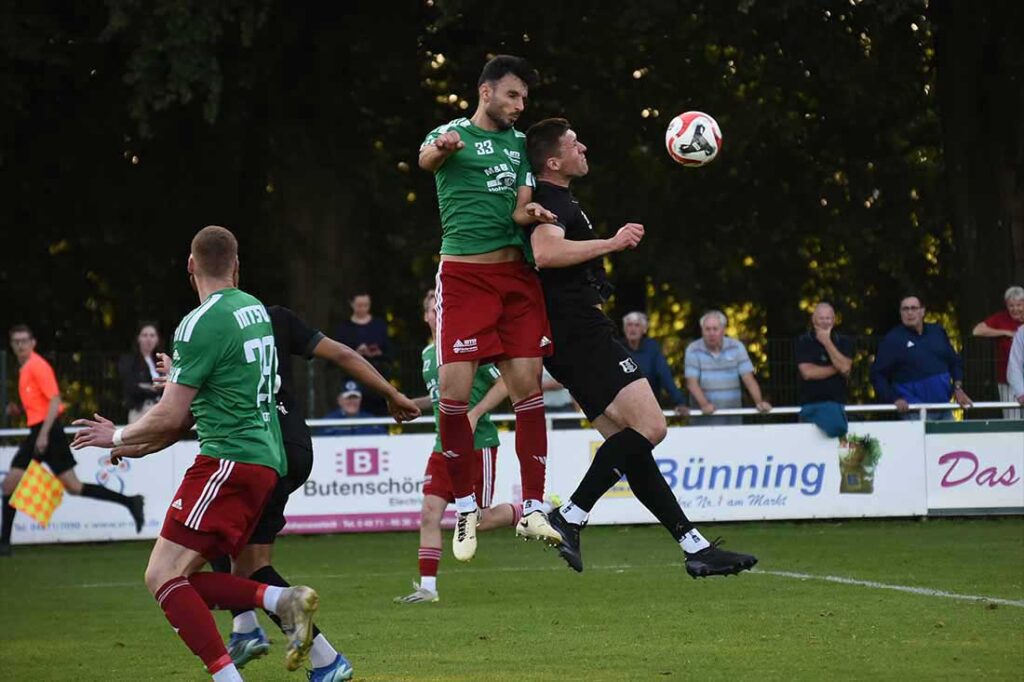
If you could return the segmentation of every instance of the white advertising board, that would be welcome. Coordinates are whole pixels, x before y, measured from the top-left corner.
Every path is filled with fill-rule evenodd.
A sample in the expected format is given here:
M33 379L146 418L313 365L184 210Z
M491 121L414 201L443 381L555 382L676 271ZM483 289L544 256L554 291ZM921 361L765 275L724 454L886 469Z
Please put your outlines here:
M980 512L1024 513L1024 425L1014 430L980 431L973 429L957 432L929 433L926 438L926 452L929 514ZM969 423L960 425L969 429Z
M654 452L658 465L687 515L696 522L717 521L919 515L925 513L924 472L919 453L923 450L923 435L920 424L877 422L869 424L851 424L852 441L844 444L823 436L814 425L800 424L673 428ZM566 495L574 489L600 440L595 432L554 432L549 460L549 486ZM652 522L653 517L635 498L624 480L598 503L591 516L591 523L603 524ZM878 456L873 464L868 447Z
M878 422L853 425L852 433L860 440L875 439L863 447L826 438L812 425L766 425L674 428L655 452L659 468L688 515L696 521L783 519L921 515L926 512L923 429L918 422ZM429 435L403 436L357 436L314 439L315 463L309 482L289 500L287 532L301 533L416 529L422 496L422 476L433 441ZM596 430L558 430L550 432L547 489L566 498L577 486L601 440ZM591 517L591 524L651 523L655 521L623 480L599 502ZM521 500L519 469L514 450L514 433L501 433L494 501L515 503ZM880 456L873 465L868 450Z
M1024 433L931 433L926 436L921 422L853 422L848 442L825 438L813 425L797 424L672 428L654 453L659 467L689 517L697 522L925 515L930 510L985 509L1024 509ZM410 530L418 528L424 469L434 441L431 434L314 437L315 462L309 481L292 494L285 533L323 533ZM156 537L179 481L197 453L197 444L190 440L144 459L112 467L105 451L93 449L76 452L78 478L130 494L146 495L146 527L137 535L127 511L118 505L68 496L46 529L20 513L15 520L14 543L116 540ZM593 430L555 430L549 433L548 490L567 498L579 482L602 439ZM595 524L650 523L655 519L633 495L626 481L621 481L596 505L590 521ZM514 432L501 432L494 502L520 502L519 465L514 452ZM7 470L15 448L0 448L0 475Z
M143 459L123 461L117 466L110 464L109 451L91 448L73 452L78 463L74 471L81 482L101 485L129 496L140 494L145 496L145 523L141 533L136 533L134 523L126 507L108 502L78 497L65 493L62 503L54 513L49 525L44 528L27 515L18 512L15 518L12 540L13 544L123 540L156 538L162 525L165 512L184 473L198 452L198 442L186 441ZM5 475L16 452L16 447L0 447L0 475Z

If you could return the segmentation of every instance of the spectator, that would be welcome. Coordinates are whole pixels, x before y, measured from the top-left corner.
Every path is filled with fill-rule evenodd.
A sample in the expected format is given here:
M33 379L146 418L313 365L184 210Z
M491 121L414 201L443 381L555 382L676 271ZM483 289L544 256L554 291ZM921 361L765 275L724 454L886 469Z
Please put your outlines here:
M1011 348L1016 330L1024 324L1024 288L1017 286L1010 286L1004 294L1005 309L993 314L975 326L972 333L977 337L995 338L997 345L997 376L999 400L1003 402L1012 402L1017 399L1010 389L1007 377L1007 365ZM1009 419L1018 418L1019 411L1014 409L1005 409L1004 418Z
M361 292L352 296L349 301L352 311L351 317L336 327L334 338L352 348L366 359L386 378L390 379L390 369L391 355L386 321L373 316L371 312L372 301L370 294ZM375 416L387 415L387 405L383 398L374 394L368 394L363 407Z
M371 418L376 416L362 409L362 402L363 394L358 384L354 381L347 380L337 398L338 408L324 415L323 419L354 419ZM355 426L339 426L327 427L322 431L323 435L360 435L383 434L387 432L385 425L357 425Z
M871 380L879 400L894 402L903 419L917 419L917 414L908 412L910 403L948 403L952 396L961 407L969 407L972 401L962 389L963 371L962 358L952 346L941 324L924 323L925 307L919 296L910 295L903 298L900 303L901 324L890 330L882 340L870 371ZM929 419L947 420L952 418L952 410L929 413Z
M128 411L128 424L137 421L159 401L161 393L154 381L159 377L156 361L156 356L160 343L159 331L154 323L143 323L138 329L134 352L123 355L118 364L119 374L122 384L123 401Z
M691 406L699 408L705 415L712 415L717 409L742 407L742 395L741 384L746 387L758 411L766 413L772 409L771 404L764 400L745 346L738 340L725 336L727 318L721 311L713 310L704 314L699 321L702 337L687 346L685 357L685 378L691 398ZM742 424L742 416L704 416L699 419L700 424Z
M648 329L648 318L644 313L635 311L627 314L622 319L627 351L647 378L656 397L661 398L663 392L667 394L677 414L685 415L689 413L684 396L677 386L668 363L657 342L646 336Z
M800 421L814 423L828 436L834 438L846 435L848 427L844 406L847 398L847 384L852 367L853 341L835 331L835 310L829 303L821 302L816 305L811 316L811 329L796 340L795 357L800 378L799 383Z
M1024 406L1024 325L1017 328L1012 344L1008 364L1007 378L1011 394L1018 404ZM1020 419L1020 410L1012 410L1018 413L1014 418Z

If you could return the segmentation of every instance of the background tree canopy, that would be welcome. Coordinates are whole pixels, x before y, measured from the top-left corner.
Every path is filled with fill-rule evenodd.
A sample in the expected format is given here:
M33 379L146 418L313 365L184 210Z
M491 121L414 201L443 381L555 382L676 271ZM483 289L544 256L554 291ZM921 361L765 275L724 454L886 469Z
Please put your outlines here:
M505 52L527 56L542 75L520 127L550 115L568 116L589 148L592 172L576 190L601 232L610 233L627 219L645 223L648 237L638 251L611 259L616 313L647 307L660 335L693 336L702 309L722 306L748 338L791 335L804 326L809 304L822 297L834 300L848 332L878 334L895 322L901 293L915 290L962 331L999 306L1004 287L1024 280L1024 56L1017 30L1024 24L1024 5L950 0L664 2L653 0L626 3L465 1L298 3L264 0L108 0L104 3L21 2L0 31L9 67L0 76L4 129L0 150L4 244L0 275L5 325L24 320L35 325L46 349L125 349L139 319L160 319L166 333L196 301L183 276L189 238L205 223L229 225L241 238L243 285L269 303L285 303L328 330L347 313L345 297L359 287L372 291L378 313L387 313L399 341L421 342L420 293L432 283L439 229L432 178L415 167L418 145L428 130L475 107L477 74L489 55ZM671 116L688 108L709 111L724 128L724 152L712 166L696 170L674 166L664 151L663 132Z

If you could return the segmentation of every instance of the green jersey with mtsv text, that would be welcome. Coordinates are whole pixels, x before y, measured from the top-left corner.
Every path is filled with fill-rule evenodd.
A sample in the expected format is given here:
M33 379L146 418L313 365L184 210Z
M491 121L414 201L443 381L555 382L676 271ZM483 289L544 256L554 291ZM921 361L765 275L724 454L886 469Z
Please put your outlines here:
M197 393L191 405L202 455L265 466L275 469L282 477L288 471L274 398L278 375L278 362L271 320L266 309L258 299L236 288L228 288L213 293L198 307L183 318L174 335L172 367L168 378L170 382L197 388Z
M449 156L435 173L435 177L442 228L441 255L469 255L489 252L508 246L524 249L525 243L522 229L512 220L518 189L523 186L534 186L533 174L527 158L524 134L512 128L499 131L488 131L475 126L466 118L459 118L437 128L428 134L422 146L432 144L437 137L449 131L458 132L465 147Z

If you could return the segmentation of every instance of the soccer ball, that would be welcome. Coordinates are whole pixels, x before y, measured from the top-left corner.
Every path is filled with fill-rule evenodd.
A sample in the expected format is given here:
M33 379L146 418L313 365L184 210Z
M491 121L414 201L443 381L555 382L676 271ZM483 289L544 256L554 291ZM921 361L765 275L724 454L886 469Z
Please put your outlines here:
M666 132L666 146L669 156L680 165L695 167L706 165L716 158L722 146L722 133L717 123L710 115L697 111L687 111L673 118L670 123Z

